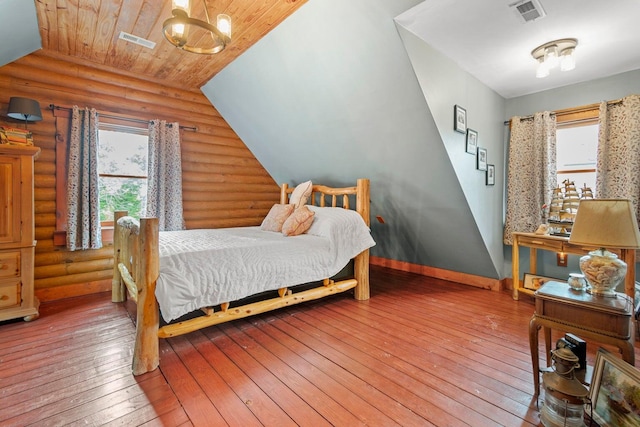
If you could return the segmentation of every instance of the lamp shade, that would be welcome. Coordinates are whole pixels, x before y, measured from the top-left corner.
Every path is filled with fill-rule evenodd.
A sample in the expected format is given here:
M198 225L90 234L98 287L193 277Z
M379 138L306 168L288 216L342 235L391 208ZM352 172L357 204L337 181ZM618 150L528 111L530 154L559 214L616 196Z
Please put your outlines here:
M595 250L580 258L579 267L590 287L588 291L595 295L607 297L616 297L616 288L626 276L627 266L616 254L607 250L607 248L636 249L640 247L640 234L633 205L630 200L622 199L593 199L580 201L570 237L569 242L576 245L594 246L601 249Z
M569 242L573 244L593 246L604 248L635 249L640 248L640 234L633 204L628 199L593 199L580 201L574 223L572 227Z
M11 97L9 103L7 115L12 118L27 121L38 121L42 120L42 113L38 101L32 99L19 97Z

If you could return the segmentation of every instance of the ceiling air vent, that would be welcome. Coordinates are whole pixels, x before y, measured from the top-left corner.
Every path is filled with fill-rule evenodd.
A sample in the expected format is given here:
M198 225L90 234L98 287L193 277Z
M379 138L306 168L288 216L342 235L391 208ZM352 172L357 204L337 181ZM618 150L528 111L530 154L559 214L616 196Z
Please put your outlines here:
M156 43L152 41L121 31L119 35L119 38L129 42L131 42L147 48L152 49L155 47Z
M538 0L523 0L510 4L509 6L514 8L515 12L525 24L527 22L533 21L539 18L546 16L546 14Z

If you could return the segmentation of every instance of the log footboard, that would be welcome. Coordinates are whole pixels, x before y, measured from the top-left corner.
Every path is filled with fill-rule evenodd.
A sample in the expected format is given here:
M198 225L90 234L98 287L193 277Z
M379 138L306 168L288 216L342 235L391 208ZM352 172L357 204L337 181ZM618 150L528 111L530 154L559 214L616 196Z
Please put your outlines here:
M355 258L354 278L337 281L327 279L317 287L303 291L294 293L286 288L280 289L276 297L236 307L229 308L229 303L222 304L218 312L209 307L202 307L203 315L185 321L159 326L160 315L155 293L156 282L159 275L159 230L157 218L142 218L139 222L122 211L117 211L114 220L114 269L112 285L112 302L124 302L128 296L136 302L136 334L132 367L133 374L137 375L152 371L159 366L159 338L166 338L187 333L210 326L319 298L353 289L355 298L359 300L369 299L369 250L365 250ZM348 195L356 194L356 209L369 227L369 179L359 179L356 187L336 188L314 185L313 192L321 194L319 206L325 206L325 196L332 197L331 206L335 207L337 199L342 197L342 207L348 208ZM287 203L289 195L294 190L283 183L281 190L281 203ZM312 193L312 205L314 197Z

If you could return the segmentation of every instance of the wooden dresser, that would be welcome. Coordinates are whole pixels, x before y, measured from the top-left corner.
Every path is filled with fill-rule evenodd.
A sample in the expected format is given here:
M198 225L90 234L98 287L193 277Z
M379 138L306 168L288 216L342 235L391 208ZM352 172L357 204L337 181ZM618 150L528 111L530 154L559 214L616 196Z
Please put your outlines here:
M0 321L21 317L27 322L38 317L39 302L34 293L34 253L35 249L34 212L34 160L40 152L38 147L0 144Z

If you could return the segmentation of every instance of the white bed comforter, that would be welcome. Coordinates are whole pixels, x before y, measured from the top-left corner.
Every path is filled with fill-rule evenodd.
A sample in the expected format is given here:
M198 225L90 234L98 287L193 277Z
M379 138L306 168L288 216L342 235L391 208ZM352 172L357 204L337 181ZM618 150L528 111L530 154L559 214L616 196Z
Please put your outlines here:
M258 227L247 227L220 229L206 229L160 232L160 274L156 287L156 295L164 320L168 322L194 310L236 300L264 291L320 280L335 275L356 255L375 244L365 223L357 212L338 208L308 207L315 212L314 222L306 234L287 238L280 233L263 231Z

